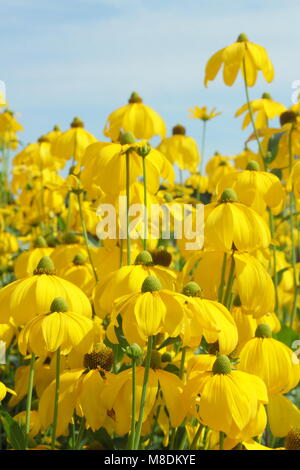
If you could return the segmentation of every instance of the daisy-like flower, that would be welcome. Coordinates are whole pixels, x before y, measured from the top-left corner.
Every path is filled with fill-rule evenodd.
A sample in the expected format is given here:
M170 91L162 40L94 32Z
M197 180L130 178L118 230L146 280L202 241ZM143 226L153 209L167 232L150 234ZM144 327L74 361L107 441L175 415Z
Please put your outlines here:
M268 120L276 117L281 115L285 110L286 112L286 107L280 103L274 101L269 93L263 93L261 99L254 100L250 102L253 114L255 115L255 123L256 129L259 129L268 127ZM249 111L249 104L245 103L241 108L239 108L235 114L235 118L246 112L241 129L245 129L251 122L251 117Z
M248 41L246 34L242 33L238 37L235 43L220 50L211 57L206 65L204 83L207 87L208 82L214 80L220 69L224 64L223 73L223 78L225 85L232 86L236 79L240 70L245 77L245 69L246 71L246 82L248 86L253 86L256 82L257 76L257 72L261 71L267 82L271 82L274 77L274 70L272 64L264 47Z
M89 349L92 343L94 336L94 326L92 320L80 314L70 311L66 302L63 298L55 298L51 304L50 312L45 314L40 314L27 323L19 335L18 342L20 352L25 355L29 352L33 352L40 357L59 350L64 355L68 354L74 347L84 351Z
M250 206L256 211L262 215L264 215L266 207L272 208L275 213L278 213L282 211L285 200L285 192L282 184L278 177L271 172L261 171L258 161L249 161L244 171L237 171L224 175L219 181L216 190L217 195L220 195L225 189L230 187L235 191L240 202L248 206Z
M266 424L266 414L263 405L268 402L267 390L263 381L258 376L232 369L230 361L227 356L219 355L213 364L212 371L202 372L194 372L187 384L184 393L187 405L193 402L196 406L194 413L202 423L215 431L225 432L229 438L243 440L258 435L262 432Z
M209 112L206 106L201 107L195 106L194 107L189 109L190 115L188 116L189 118L198 119L203 121L207 121L212 119L218 116L223 113L221 112L217 112L216 108L212 108Z
M143 175L143 160L139 153L146 145L150 150L146 158L147 164L147 189L154 194L159 188L160 177L173 183L175 178L174 170L166 157L157 149L150 148L146 141L137 142L134 135L130 132L126 132L121 134L119 143L115 142L104 145L100 142L97 150L95 145L93 151L93 162L88 164L89 172L94 173L93 182L98 185L107 194L118 194L126 188L126 155L129 155L130 167L130 184L134 183L137 179ZM87 162L86 158L83 162ZM113 177L113 185L112 182L112 175Z
M43 256L38 264L32 276L28 276L13 282L0 290L0 307L1 311L0 320L1 323L8 323L9 319L17 326L24 325L38 314L47 313L54 298L59 297L65 298L71 310L88 317L92 315L91 305L87 296L75 285L70 282L55 275L55 268L52 261L48 256Z
M186 136L186 132L185 128L181 125L177 125L173 127L172 134L174 134L170 137L163 139L158 148L168 159L172 164L176 163L182 171L183 170L188 169L191 173L196 171L200 161L200 154L196 142L193 138Z
M102 278L96 286L93 297L96 313L100 316L111 312L113 307L113 303L117 298L127 294L139 292L144 281L149 276L155 276L168 290L174 290L176 281L176 274L170 269L166 267L158 265L154 265L152 255L147 251L143 251L137 255L134 265L125 266L106 275Z
M182 400L183 383L177 376L158 367L154 367L149 369L149 375L143 419L144 424L153 410L157 405L157 395L159 388L162 398L158 401L162 402L162 407L166 406L172 426L176 427L180 425L184 417L184 408ZM131 406L132 369L128 369L116 375L111 374L108 378L106 386L101 395L101 402L113 417L115 430L117 434L123 435L129 432L131 424ZM136 392L136 422L139 418L139 411L142 391L143 379L145 371L144 367L137 367L136 376L137 387Z
M239 370L254 374L262 379L265 383L270 394L282 393L286 393L298 384L300 376L300 366L299 361L294 352L283 343L272 338L272 332L270 326L266 324L259 324L256 330L255 337L249 340L243 347L240 353L240 361L238 367Z
M159 114L149 107L144 104L142 99L137 92L133 92L128 100L128 104L117 109L108 116L104 131L104 135L110 138L114 141L118 140L121 131L130 132L134 134L137 139L151 139L152 137L157 135L164 139L166 132L166 126L163 120L159 115Z
M253 250L257 248L265 248L269 246L270 242L270 231L264 219L252 209L238 202L237 196L234 190L225 188L218 202L209 204L205 206L205 244L207 248L223 251L229 251L234 247L238 250Z
M125 295L117 299L114 303L114 307L111 321L107 333L110 334L109 340L113 339L113 328L119 324L117 318L119 314L122 316L122 328L125 336L129 343L136 343L143 346L148 337L154 336L160 332L167 333L170 337L174 337L178 336L182 328L185 311L182 302L174 292L167 289L163 289L159 280L155 276L151 275L145 278L142 284L141 291Z
M84 129L84 125L83 121L79 117L75 117L70 125L71 127L70 129L62 133L55 139L52 142L51 150L54 155L62 159L67 160L72 157L76 161L80 161L81 158L85 150L88 146L97 140L96 137Z

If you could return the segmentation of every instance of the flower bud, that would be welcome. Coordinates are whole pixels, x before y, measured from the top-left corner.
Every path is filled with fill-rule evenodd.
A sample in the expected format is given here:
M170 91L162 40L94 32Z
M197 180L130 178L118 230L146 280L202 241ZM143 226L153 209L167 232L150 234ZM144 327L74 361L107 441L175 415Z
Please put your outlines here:
M35 239L34 243L34 247L37 248L47 247L48 246L46 241L44 237L43 236L39 236Z
M255 171L259 171L260 169L259 163L256 161L252 160L250 161L249 161L246 167L246 170Z
M149 251L143 250L145 251L140 252L137 256L134 263L136 265L143 265L147 266L149 265L153 265L153 260L151 255Z
M255 333L255 337L262 338L271 338L272 336L272 331L269 325L267 324L261 324L257 326Z
M219 355L215 361L212 368L212 371L214 375L218 374L227 375L227 374L231 373L231 364L229 358L225 355Z
M132 359L137 359L143 356L143 350L138 344L134 343L132 344L126 348L126 354Z
M236 192L233 189L229 188L227 189L225 189L222 194L220 200L220 202L235 202L238 200Z
M67 303L65 299L61 297L56 297L52 302L50 307L50 311L51 313L56 312L66 312L68 311L68 307Z
M119 141L121 145L128 145L132 144L136 142L136 140L134 136L131 132L123 132L125 133L121 133L120 136Z
M142 103L142 99L138 93L134 91L131 95L128 101L128 103L132 104L137 103Z
M195 297L199 297L201 294L201 289L199 285L196 282L192 281L191 281L184 286L182 293L187 296Z
M237 42L243 42L248 41L248 37L245 33L241 33L241 35L240 33L237 39Z
M55 274L55 267L51 258L47 256L43 256L39 262L33 274L35 275L46 274Z
M149 276L147 276L143 282L141 290L142 293L158 291L162 289L162 286L160 282L155 276L151 275Z

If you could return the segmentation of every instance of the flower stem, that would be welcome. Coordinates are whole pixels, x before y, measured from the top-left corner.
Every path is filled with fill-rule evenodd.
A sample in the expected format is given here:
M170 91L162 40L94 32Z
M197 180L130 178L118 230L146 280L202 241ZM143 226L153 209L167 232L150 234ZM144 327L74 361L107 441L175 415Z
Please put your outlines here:
M133 450L135 441L135 434L136 414L136 358L132 358L132 416L131 431L129 439L129 446L128 446L130 450Z
M224 432L220 431L219 436L219 450L224 450L224 442L225 436Z
M32 400L33 384L34 380L35 364L35 353L32 352L31 357L30 364L30 368L28 382L27 398L26 405L26 415L25 422L26 446L27 448L27 444L30 430L30 416Z
M179 373L179 378L182 379L183 379L184 373L184 369L186 353L186 347L183 347L182 350L181 355L181 359Z
M290 213L289 218L291 238L291 262L293 270L293 276L294 294L290 322L290 326L293 327L294 320L297 309L298 285L297 279L296 256L295 242L294 231L294 209L295 205L294 194L292 190L289 195L290 203ZM289 160L289 173L291 174L292 167L293 161L292 135L293 128L291 128L288 135Z
M275 297L275 311L277 315L278 313L279 304L278 295L278 278L277 267L276 250L274 246L272 247L273 253L273 265L274 277ZM275 235L274 224L274 216L270 208L269 210L269 223L271 235L271 236L273 240Z
M192 441L190 448L192 450L196 450L198 441L201 434L203 428L203 424L199 423L198 428Z
M253 128L255 137L257 141L258 146L261 157L264 164L264 169L266 169L266 163L264 155L259 137L258 131L257 131L254 119L252 107L249 96L247 81L247 77L245 59L243 59L243 73L245 89L246 96L250 118Z
M230 295L232 291L232 289L234 278L235 263L234 258L232 253L230 268L227 284L223 303L225 307L229 308L230 300Z
M200 170L200 174L201 176L203 172L204 158L205 144L206 134L206 126L207 120L203 120L202 132L201 147L201 157Z
M225 251L223 258L222 268L221 275L220 285L218 291L218 301L221 302L222 302L224 289L225 283L225 276L227 260L227 254Z
M129 217L130 197L130 155L128 150L126 153L126 199L127 197L126 204L126 220L127 240L127 264L130 265L131 263L131 242L130 238L129 221Z
M79 212L82 229L88 255L90 263L91 264L95 280L98 282L98 276L93 262L89 244L86 226L84 219L82 208L81 198L80 196L80 192L76 192L77 196L79 208Z
M147 199L147 181L146 162L146 157L142 157L143 165L143 179L144 199L144 230L143 245L143 249L147 251L147 237L148 229L147 231L148 218Z
M145 403L146 401L146 395L148 383L149 374L151 361L151 354L153 347L153 335L148 338L147 354L146 354L144 374L143 384L141 397L139 413L139 417L137 425L135 432L135 439L134 448L136 451L139 447L141 430L143 421Z
M56 370L55 389L54 408L53 419L53 423L51 439L51 449L53 450L55 447L58 418L58 406L59 402L60 382L60 348L58 348L56 352Z
M85 418L83 417L81 421L77 437L75 445L75 450L79 450L80 449L81 441L82 441L85 427Z

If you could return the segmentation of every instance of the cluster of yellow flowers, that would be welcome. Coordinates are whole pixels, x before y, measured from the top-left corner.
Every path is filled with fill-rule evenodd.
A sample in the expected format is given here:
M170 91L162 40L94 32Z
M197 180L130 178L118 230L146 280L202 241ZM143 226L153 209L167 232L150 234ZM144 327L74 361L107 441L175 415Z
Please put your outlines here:
M248 87L255 85L258 72L270 83L275 72L266 50L241 34L235 43L219 51L208 60L205 72L205 86L214 79L223 65L224 84L232 86L240 71L245 85L246 103L235 114L244 115L243 130L252 124L252 133L240 154L233 157L216 154L209 159L204 172L203 163L207 122L221 113L194 106L189 116L203 123L201 157L196 141L187 135L184 126L176 124L169 138L163 119L143 101L137 92L132 93L127 104L109 114L104 130L106 141L100 141L86 130L81 119L76 116L66 132L57 127L20 150L13 158L11 176L9 172L10 152L19 146L17 133L23 129L10 110L5 109L0 115L0 147L2 167L0 183L0 335L6 359L0 368L0 447L8 449L126 449L260 450L277 448L300 449L300 401L299 390L300 368L297 350L300 328L299 268L300 264L300 149L300 104L288 109L266 93L259 99L250 102ZM188 203L195 222L197 205L204 204L204 242L202 248L190 250L186 247L186 235L175 237L176 222L185 220L181 211ZM152 237L150 208L155 205L175 215L169 221L170 237ZM104 216L96 212L100 204L111 205L116 211L115 237L100 239L97 226ZM132 216L129 209L135 203L145 207L143 228L131 228ZM126 236L121 236L123 212L119 196L126 196ZM159 145L154 149L149 142L155 135L161 138ZM280 127L269 127L269 120L280 119ZM188 170L190 175L184 182L182 170ZM257 151L249 147L256 140Z

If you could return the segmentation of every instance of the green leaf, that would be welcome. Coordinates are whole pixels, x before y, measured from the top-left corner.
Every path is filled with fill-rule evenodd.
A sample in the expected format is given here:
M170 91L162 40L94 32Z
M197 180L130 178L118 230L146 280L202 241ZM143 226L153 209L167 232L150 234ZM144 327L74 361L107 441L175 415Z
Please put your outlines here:
M290 348L295 340L299 340L299 336L297 332L296 332L290 327L286 325L283 325L281 329L278 333L274 334L273 335L274 338L282 342L288 346Z
M270 156L266 158L267 165L268 164L270 164L276 157L278 152L279 142L283 134L284 133L279 133L271 136L268 143L268 152L270 152Z
M26 450L26 445L25 436L21 428L17 422L11 417L9 413L4 410L0 410L0 414L4 430L5 431L7 440L11 446L15 450Z

